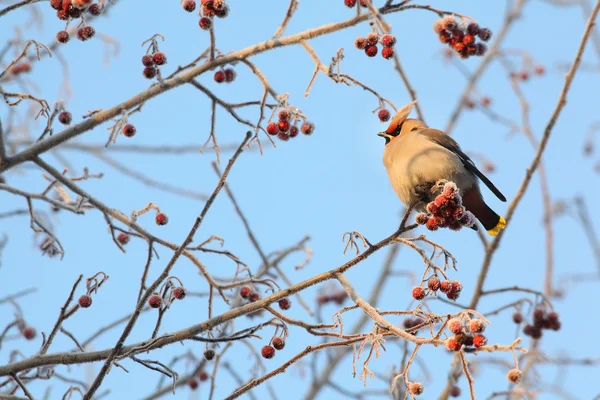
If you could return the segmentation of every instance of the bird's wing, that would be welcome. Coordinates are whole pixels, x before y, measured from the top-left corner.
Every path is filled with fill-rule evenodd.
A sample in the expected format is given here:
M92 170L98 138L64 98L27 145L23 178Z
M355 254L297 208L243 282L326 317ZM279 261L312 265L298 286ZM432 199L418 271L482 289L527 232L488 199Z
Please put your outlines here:
M475 165L468 155L463 152L457 142L440 130L428 128L423 128L416 132L428 138L428 139L445 148L458 156L467 170L472 171L501 201L506 202L506 197L495 186Z

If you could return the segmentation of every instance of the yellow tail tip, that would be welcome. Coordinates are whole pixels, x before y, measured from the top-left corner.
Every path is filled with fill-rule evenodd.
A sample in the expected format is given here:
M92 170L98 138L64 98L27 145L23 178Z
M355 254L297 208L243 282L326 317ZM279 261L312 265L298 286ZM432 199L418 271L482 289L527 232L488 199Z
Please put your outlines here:
M506 222L503 217L500 216L500 217L499 221L495 227L487 231L491 236L496 236L500 231L506 227Z

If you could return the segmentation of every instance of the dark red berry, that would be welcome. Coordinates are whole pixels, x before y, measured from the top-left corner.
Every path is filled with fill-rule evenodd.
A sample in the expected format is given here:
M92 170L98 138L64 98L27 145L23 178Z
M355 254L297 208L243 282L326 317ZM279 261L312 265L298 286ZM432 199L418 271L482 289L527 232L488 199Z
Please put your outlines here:
M155 52L153 56L153 62L157 65L162 65L166 64L167 60L166 55L162 52Z
M188 385L192 390L196 390L198 386L198 383L196 379L192 378L191 377L188 381Z
M91 15L96 16L100 15L101 14L103 10L103 6L102 5L98 3L93 3L88 9L88 11Z
M301 130L302 133L306 135L310 135L312 134L314 130L314 126L312 123L308 122L304 122L301 126L300 130Z
M249 296L248 298L249 302L255 302L259 300L260 299L260 295L256 292L252 292Z
M386 34L382 36L382 43L384 47L392 47L396 44L396 40L395 36L388 34Z
M24 337L28 340L31 340L35 338L37 334L37 332L35 328L28 326L27 326L23 329L22 333Z
M223 4L222 7L216 9L215 11L215 15L219 18L226 18L229 14L229 7L227 4Z
M299 130L296 125L290 127L289 135L291 139L297 136L299 132Z
M204 358L208 361L212 361L210 360L214 359L216 353L215 352L213 349L206 349L204 353Z
M344 4L348 7L351 8L355 6L357 1L355 0L344 0Z
M462 345L459 340L458 340L454 337L449 337L445 342L445 346L448 350L453 351L459 351L462 346Z
M210 30L212 26L212 20L209 18L205 16L205 17L200 18L199 23L200 28L204 30Z
M289 111L285 109L283 109L279 111L278 117L280 121L286 121L288 120L290 115L289 116Z
M289 122L285 120L280 120L278 123L278 127L281 132L286 132L289 130L290 126Z
M291 306L291 301L288 299L290 298L282 298L284 299L280 299L278 303L280 308L283 310L288 310Z
M372 57L376 56L378 52L378 49L376 45L370 45L364 49L367 56Z
M470 322L469 326L472 333L481 333L485 331L485 323L480 319L472 319Z
M61 20L68 20L69 16L69 12L65 10L58 10L56 16Z
M272 341L272 346L277 350L282 350L285 346L285 342L283 338L279 337L275 337Z
M193 0L185 0L182 5L185 11L189 12L193 12L196 8L196 2Z
M200 372L199 377L200 381L204 382L204 381L208 380L208 375L205 371L201 371L203 372Z
M225 81L226 78L225 73L224 71L216 71L214 75L214 79L217 83L221 83Z
M228 84L229 83L235 80L236 74L235 70L234 70L230 68L224 70L225 74L225 80Z
M122 245L125 245L130 241L130 237L127 233L121 232L117 237L118 242Z
M157 76L158 70L154 67L145 67L143 71L143 76L148 79L152 79Z
M92 297L88 295L83 295L79 298L78 302L79 306L83 308L87 308L91 306L92 302Z
M544 319L545 315L545 311L544 310L540 308L536 308L533 313L533 318L534 322L540 322Z
M64 125L68 125L70 124L72 120L72 116L70 112L66 111L64 111L59 114L58 119L59 122Z
M275 354L275 348L271 346L264 346L261 351L261 353L264 358L269 359L273 358Z
M150 67L154 65L154 63L152 55L147 54L142 57L142 64L146 67Z
M420 286L417 286L412 289L412 295L414 299L418 300L422 300L425 296L426 294L424 289Z
M163 226L167 224L168 222L168 217L163 213L158 213L155 218L157 225Z
M451 397L459 397L461 393L461 391L460 387L456 386L452 386L450 389L449 394Z
M62 9L62 0L50 0L50 4L53 9L57 10L57 11Z
M273 122L272 122L268 124L266 129L268 134L273 135L273 136L278 134L279 132L279 128L277 123Z
M467 27L467 31L469 34L474 36L479 34L480 28L478 24L474 23L470 23Z
M248 286L245 286L240 289L240 297L247 299L250 295L252 293L252 289Z
M290 138L290 136L285 132L280 132L282 131L278 132L277 136L280 140L284 141L288 141Z
M553 311L549 313L548 312L547 319L551 321L558 321L559 317L558 313Z
M60 31L56 34L56 38L57 42L62 43L66 43L68 42L70 37L67 31Z
M382 57L386 59L390 59L393 58L395 53L393 48L389 47L384 47L381 54L382 54Z
M429 218L427 214L425 213L418 213L415 217L417 224L421 225L425 225L427 222Z
M486 42L491 38L492 34L491 30L487 28L482 28L481 30L480 28L478 35L480 39Z
M151 308L159 308L162 304L162 299L158 293L153 293L148 300L148 303Z
M86 41L93 37L95 34L95 30L93 27L89 26L85 26L79 29L78 29L77 33L78 39L82 41Z
M173 289L173 295L176 299L181 300L183 300L186 296L187 293L185 288L181 287L177 287Z
M82 13L82 11L78 8L77 8L74 7L69 10L69 14L70 18L75 19L80 17Z
M446 44L450 43L451 39L451 35L450 33L446 31L442 31L438 36L441 43Z

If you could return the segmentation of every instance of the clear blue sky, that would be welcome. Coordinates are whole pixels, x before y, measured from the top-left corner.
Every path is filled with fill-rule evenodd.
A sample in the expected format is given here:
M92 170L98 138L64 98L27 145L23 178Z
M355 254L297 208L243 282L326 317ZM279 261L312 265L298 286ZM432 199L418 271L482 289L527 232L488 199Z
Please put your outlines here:
M378 105L375 97L359 88L337 85L320 73L307 99L303 95L315 65L300 45L265 53L252 59L279 93L288 92L292 104L299 107L317 126L314 134L269 147L262 157L256 152L244 152L228 180L264 250L270 252L292 245L308 234L314 254L311 264L299 272L293 269L300 255L282 265L295 283L337 266L351 257L343 254L342 233L356 229L375 242L396 229L401 204L390 187L382 162L383 140L374 135L385 127L372 112ZM124 255L112 242L101 213L92 210L82 217L63 212L49 216L67 252L63 260L42 257L25 216L0 220L0 232L10 235L0 270L0 297L26 287L38 287L38 292L19 301L27 321L41 331L49 331L76 277L103 271L111 277L92 304L64 325L80 339L133 309L146 256L146 244L133 239ZM52 103L64 98L77 123L88 110L111 107L150 86L141 74L142 41L159 32L167 39L159 44L170 62L162 69L166 75L195 58L208 44L208 33L198 29L196 14L188 14L175 2L118 2L109 15L92 23L98 33L119 41L120 53L104 66L104 46L98 38L84 43L74 40L60 48L69 65L71 97L66 96L59 58L44 58L28 76L40 87L35 93ZM531 0L506 39L504 49L526 49L536 61L546 66L548 73L521 85L531 106L531 123L538 138L558 100L565 71L557 67L573 59L585 22L579 7L562 8ZM597 118L597 100L600 84L597 73L583 70L577 76L545 154L553 199L585 196L594 222L600 215L594 203L598 176L593 170L594 159L581 157L588 126ZM431 29L436 14L421 10L411 10L386 17L398 40L396 50L416 91L429 126L443 129L465 83L464 76L441 60L442 46ZM151 232L177 244L183 241L204 203L146 187L87 154L64 150L59 154L69 160L78 176L86 165L92 173L103 172L105 178L81 183L84 188L103 202L128 214L153 201L169 215L169 225L157 228L151 216L141 217L140 223ZM545 265L541 199L536 175L495 257L485 287L490 289L516 285L542 290ZM202 144L209 134L210 101L196 89L186 85L148 102L131 120L138 132L134 139L119 138L119 143L155 145ZM476 111L465 111L453 134L466 151L486 154L498 169L489 176L511 201L535 153L522 134L507 136L508 129ZM600 300L596 281L565 285L566 297L554 302L564 324L560 332L545 332L541 347L549 357L566 356L578 359L600 356L593 337L600 327L591 310ZM368 58L352 46L355 37L370 32L367 23L311 42L322 61L327 62L340 47L346 50L341 69L400 106L411 100L390 60ZM271 38L287 9L287 1L256 2L232 0L230 17L216 21L217 47L225 53ZM218 181L209 163L215 158L211 153L181 156L139 155L112 151L109 155L155 179L208 194ZM555 285L560 286L569 273L593 273L597 266L582 230L572 218L563 217L555 221ZM228 199L221 193L196 236L196 244L213 234L226 238L225 246L254 269L261 263ZM448 248L459 261L459 270L451 275L463 283L462 303L470 299L484 251L474 232L441 230L427 236ZM566 369L547 365L528 377L548 389L552 384L578 399L592 399L600 390L591 378L598 375L598 367L573 367ZM303 0L286 33L292 33L351 17L355 12L344 7L342 0ZM124 360L130 374L114 368L102 387L112 389L109 399L138 398L153 392L158 375ZM520 108L499 62L492 63L477 87L480 93L491 97L493 110L520 124ZM236 81L229 85L213 83L211 71L198 79L229 102L259 100L263 90L251 72L240 63ZM427 382L421 369L413 367L410 379L425 382L424 399L435 398L445 383L450 357L443 349L426 348L420 354L433 380ZM428 3L470 16L496 32L502 21L506 2L461 1ZM177 304L166 314L162 332L177 330L207 319L206 299L190 298ZM309 358L270 381L279 397L301 398L310 381ZM378 309L407 309L413 282L398 275L385 284ZM367 297L386 253L382 251L346 274L361 295ZM31 6L43 15L43 25L29 24L22 37L48 43L62 26L46 2ZM478 399L507 388L506 368L491 365L475 376ZM46 186L38 170L30 166L7 173L7 181L19 189L35 192ZM264 364L268 372L316 340L293 327L286 349ZM516 333L508 311L494 317L486 333L491 343L511 343ZM217 133L220 143L239 143L246 129L218 109ZM207 285L188 261L181 259L173 271L191 291L205 292ZM0 19L0 38L10 38L32 15L25 7ZM256 363L245 346L237 345L226 358L246 378ZM369 365L373 371L386 374L400 362L401 348L391 343L384 354ZM339 364L334 380L353 393L363 389L361 380L352 378L351 357ZM40 336L34 341L14 340L3 343L0 362L5 363L13 349L32 356L41 344ZM200 357L204 346L187 342L154 352L147 357L165 362L188 349ZM201 257L211 273L221 277L232 274L236 265L225 258ZM408 249L403 249L394 269L422 274L423 264ZM154 326L155 312L142 316L128 342L148 339ZM72 368L58 367L57 372L87 381L96 375L100 364ZM478 310L484 312L524 297L520 293L512 293L484 299ZM27 207L24 199L0 191L0 212ZM84 143L104 144L107 139L107 123L76 139ZM222 370L214 398L223 398L236 386ZM209 389L203 386L195 393L181 387L175 398L206 399ZM94 342L94 350L114 346L120 328ZM159 247L161 258L154 261L151 276L156 276L170 257L170 252ZM59 335L50 352L71 349L70 341ZM584 64L598 65L598 55L590 45L584 56ZM14 309L7 304L0 305L0 321L11 321ZM507 207L484 190L488 203L502 214ZM56 382L50 398L60 398L68 386ZM319 399L345 398L337 392L325 388ZM30 384L31 392L41 397L47 382ZM289 315L309 319L296 301ZM302 293L313 306L319 286ZM271 330L253 341L258 349L269 339ZM368 389L385 389L388 383L370 380ZM473 71L481 59L471 57L463 66ZM240 112L253 121L259 116L255 108ZM443 313L453 309L431 302L432 311ZM259 399L268 396L265 384L253 391ZM43 159L61 169L58 159L47 153ZM493 354L493 358L510 362L511 354ZM335 310L330 305L322 311L326 321ZM36 211L49 211L48 205L36 202ZM242 317L236 328L256 322ZM2 106L0 115L6 127L7 106ZM43 120L31 125L36 138ZM559 398L555 394L543 393L539 399ZM190 366L179 364L178 371L184 375ZM214 312L227 310L219 301ZM346 317L348 326L359 313ZM459 384L466 394L465 380Z

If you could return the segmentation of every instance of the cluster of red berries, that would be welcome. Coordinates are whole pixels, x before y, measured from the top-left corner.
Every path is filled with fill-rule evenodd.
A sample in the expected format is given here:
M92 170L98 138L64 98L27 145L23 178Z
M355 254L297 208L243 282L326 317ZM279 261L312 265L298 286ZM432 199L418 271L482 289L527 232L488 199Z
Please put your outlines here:
M461 58L466 59L472 56L483 56L487 50L487 46L481 42L476 42L477 37L485 43L491 38L492 34L491 30L487 28L480 28L478 24L474 23L470 23L462 28L455 18L450 15L440 20L435 21L433 28L434 32L438 35L440 41L444 44L448 44Z
M72 121L72 115L70 112L66 111L61 111L58 116L58 120L61 124L65 125L69 125Z
M156 214L155 220L157 225L162 226L166 225L168 222L168 218L166 215L166 214L160 212Z
M261 353L264 358L269 359L273 358L275 354L275 350L279 350L278 351L282 350L285 346L285 339L281 337L274 337L272 340L270 345L267 345L262 348Z
M198 380L196 378L195 377L191 377L188 381L188 386L193 390L197 389L199 385L198 381L202 382L207 381L209 377L207 373L205 371L201 371L198 375Z
M258 301L261 298L259 293L255 291L249 286L243 286L240 290L240 297L247 300L251 303ZM291 308L291 300L288 298L283 298L278 301L278 304L281 310L287 310Z
M458 299L463 288L462 283L457 280L446 280L442 281L435 275L427 279L427 289L421 286L415 286L412 290L412 294L413 298L417 300L421 300L426 297L427 294L435 294L438 290L446 295L448 299L453 300Z
M525 69L519 72L511 72L510 77L513 79L524 81L528 81L530 77L530 76L534 75L541 76L545 74L545 69L543 65L537 65L532 68L528 69Z
M80 18L86 12L94 16L97 16L101 14L103 10L103 6L97 3L91 4L92 0L50 0L51 7L56 10L58 19L65 21ZM81 40L87 40L95 33L92 27L83 27L78 30L78 38ZM69 34L65 31L60 31L57 35L57 41L61 43L66 43L69 39ZM92 31L91 36L88 37L89 31L81 37L79 31L85 28L90 28Z
M224 0L201 0L202 11L199 23L200 28L204 30L210 30L213 24L213 19L215 16L219 18L226 18L229 14L229 7ZM194 0L184 0L182 3L184 9L189 12L193 12L196 8L196 4Z
M458 232L463 227L471 227L475 221L474 216L462 206L462 199L459 194L459 190L453 182L447 182L444 186L441 194L436 197L434 201L428 203L426 209L428 213L420 213L416 215L416 222L421 225L425 225L428 230L435 231L439 228L447 227Z
M357 0L344 0L344 4L349 8L352 8L356 6L357 2ZM369 6L368 5L366 1L362 0L359 1L360 6L365 7Z
M299 131L306 135L311 135L314 130L314 125L310 122L304 121L301 125L299 130L296 124L297 121L293 121L294 125L289 124L292 116L288 109L285 108L279 111L277 122L271 122L267 125L266 130L269 135L276 136L282 141L286 141L297 136Z
M163 52L157 51L152 54L147 54L142 57L142 64L144 65L143 76L148 79L152 79L158 75L159 71L159 67L167 63L167 57Z
M463 321L457 318L453 318L448 321L447 328L455 335L445 340L445 347L451 351L459 351L462 347L462 346L478 348L487 344L487 338L482 334L485 330L486 326L484 321L480 319L472 319L465 324Z
M218 83L230 83L234 81L236 77L236 73L234 69L230 68L224 68L226 69L221 69L214 73L214 80Z
M31 71L31 64L27 62L23 62L14 66L10 69L11 74L16 76L17 75Z
M365 37L361 36L355 39L354 44L356 48L360 50L364 50L366 55L369 57L374 57L378 54L378 49L377 44L381 43L383 47L381 54L383 58L387 59L391 59L394 55L394 51L393 47L396 43L396 39L393 35L385 34L380 37L376 32L371 32Z
M533 338L534 339L538 339L542 337L542 330L552 330L556 331L560 330L561 326L558 313L554 312L546 312L546 310L542 308L536 308L533 313L533 324L526 324L523 329L524 334ZM523 316L520 312L513 313L513 321L519 325L523 321Z
M331 294L323 294L318 296L317 299L317 303L318 305L322 305L331 302L333 302L338 305L342 305L348 297L347 293L343 290L341 290Z
M159 293L155 292L149 297L148 301L148 305L152 308L159 308L163 305L163 300ZM182 300L186 297L187 291L182 287L174 287L171 292L172 297L178 300Z

